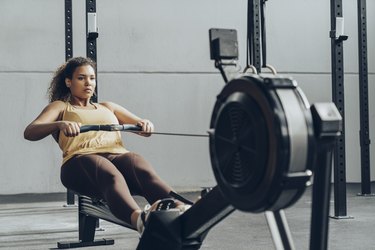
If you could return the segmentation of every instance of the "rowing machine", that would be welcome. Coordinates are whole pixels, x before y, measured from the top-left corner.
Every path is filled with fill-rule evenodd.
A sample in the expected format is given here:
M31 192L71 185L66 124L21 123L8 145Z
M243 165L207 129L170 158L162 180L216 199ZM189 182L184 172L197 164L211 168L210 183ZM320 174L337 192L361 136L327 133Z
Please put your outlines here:
M310 107L302 91L293 79L274 76L243 75L229 82L219 94L212 114L209 135L211 160L215 177L218 185L199 200L188 210L181 215L178 211L172 210L152 212L147 221L137 250L166 250L199 249L209 230L236 209L253 213L265 213L275 245L279 249L295 249L283 210L292 205L300 198L311 181L312 172L314 174L311 235L310 249L325 249L328 233L328 217L330 186L331 153L333 144L341 129L341 116L333 103L320 103ZM136 127L131 126L116 125L95 127L101 130L129 131L136 132Z

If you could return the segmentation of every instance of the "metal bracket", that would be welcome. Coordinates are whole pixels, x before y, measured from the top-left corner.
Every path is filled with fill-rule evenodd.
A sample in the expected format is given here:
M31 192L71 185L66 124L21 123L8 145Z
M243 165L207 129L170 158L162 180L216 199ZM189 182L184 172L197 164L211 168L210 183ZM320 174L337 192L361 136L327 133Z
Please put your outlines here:
M232 60L227 62L225 62L221 60L215 60L215 68L219 69L220 72L222 76L225 83L228 83L230 79L228 79L233 77L227 77L231 75L231 72L227 70L227 66L233 66L237 68L237 64L238 65L236 60ZM239 72L235 72L236 74Z
M97 14L95 13L87 13L87 38L90 39L94 39L98 38L98 34L97 19Z
M344 35L344 18L342 17L336 17L336 21L335 30L331 30L330 33L330 38L334 38L337 42L340 42L344 41L348 39L348 36L346 35Z

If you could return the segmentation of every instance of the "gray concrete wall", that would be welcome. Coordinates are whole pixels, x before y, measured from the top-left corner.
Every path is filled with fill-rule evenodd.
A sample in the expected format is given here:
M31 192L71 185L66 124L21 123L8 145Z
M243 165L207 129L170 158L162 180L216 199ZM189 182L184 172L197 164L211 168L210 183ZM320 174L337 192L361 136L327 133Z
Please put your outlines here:
M247 1L209 0L204 1L160 0L155 1L137 0L126 1L116 0L107 1L97 0L99 35L98 43L99 99L117 102L137 114L153 121L158 131L193 133L203 133L207 130L215 98L224 84L209 58L208 29L214 27L238 29L241 66L245 65L246 8ZM64 1L34 0L2 0L0 4L0 87L0 100L2 124L0 147L0 194L61 192L65 190L59 181L60 150L51 137L38 142L28 142L23 139L23 128L36 116L47 103L46 90L54 69L64 61ZM311 102L331 100L329 17L329 2L321 0L316 1L284 0L267 2L267 30L268 62L273 65L283 74L291 75L297 80ZM157 136L148 139L130 134L124 134L124 141L128 148L141 153L150 161L165 180L178 189L190 189L215 184L211 168L207 139ZM360 180L358 74L356 5L354 1L343 1L346 33L350 38L345 44L345 80L347 147L347 180L352 183ZM85 55L85 0L74 1L74 56ZM369 79L370 107L374 107L374 52L374 15L368 15ZM370 108L370 137L374 141L375 110ZM371 163L372 179L375 179L374 150L371 146ZM374 9L374 1L368 1L368 10Z

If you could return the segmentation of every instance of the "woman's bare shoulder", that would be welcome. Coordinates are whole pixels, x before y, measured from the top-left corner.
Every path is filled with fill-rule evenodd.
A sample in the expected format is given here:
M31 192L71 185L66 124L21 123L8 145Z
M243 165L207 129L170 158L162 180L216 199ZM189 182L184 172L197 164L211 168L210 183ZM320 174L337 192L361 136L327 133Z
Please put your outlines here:
M112 102L108 101L106 101L99 103L99 104L107 108L113 112L117 109L116 108L118 105Z
M63 101L59 100L58 100L51 102L49 105L57 107L66 107L67 103Z
M51 109L61 111L65 110L67 104L65 104L67 103L59 100L55 101L54 101L47 105L46 109Z

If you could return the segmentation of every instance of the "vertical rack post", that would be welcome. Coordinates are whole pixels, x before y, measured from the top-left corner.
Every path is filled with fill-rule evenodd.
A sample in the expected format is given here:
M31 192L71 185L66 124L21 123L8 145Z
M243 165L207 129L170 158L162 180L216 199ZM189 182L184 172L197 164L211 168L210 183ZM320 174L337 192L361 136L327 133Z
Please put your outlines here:
M96 17L96 0L86 0L86 32L87 36L86 51L87 57L91 59L95 62L97 63L97 45L98 31ZM97 71L96 74L96 85L95 94L92 98L93 102L97 102L98 92L98 80Z
M73 30L72 21L73 23L72 14L72 0L65 0L65 57L66 61L73 57Z
M360 107L360 129L359 133L360 138L361 158L361 193L358 195L371 195L370 163L370 138L369 134L368 91L368 81L367 38L366 10L366 0L357 0L358 16L358 46L359 68L359 89L360 97L359 95Z
M86 36L87 34L86 41L86 53L87 57L94 61L97 65L97 41L98 35L96 8L96 0L86 0ZM98 82L97 67L96 68L96 73L95 71L96 78L96 82L95 95L93 95L91 99L94 103L98 101ZM100 228L100 223L98 218L96 218L95 221L97 230L103 230L101 229Z
M261 0L260 3L260 25L261 49L261 67L263 67L263 68L267 66L266 57L266 36L265 13L265 4L267 0Z
M72 0L65 0L65 59L66 61L73 57L73 29L72 22L73 24L72 13ZM68 188L67 193L67 205L74 205L75 201L74 193L70 190Z
M261 30L260 7L260 0L248 0L248 8L247 31L247 66L252 65L256 68L259 73L261 72L261 66L262 68L261 61Z
M345 115L344 82L344 70L343 41L349 37L343 35L343 15L342 0L330 0L331 18L331 29L330 33L331 43L331 56L332 78L332 98L338 109L342 117L342 129L341 134L336 141L334 148L334 215L332 218L340 219L347 218L346 178L346 165L345 142Z

